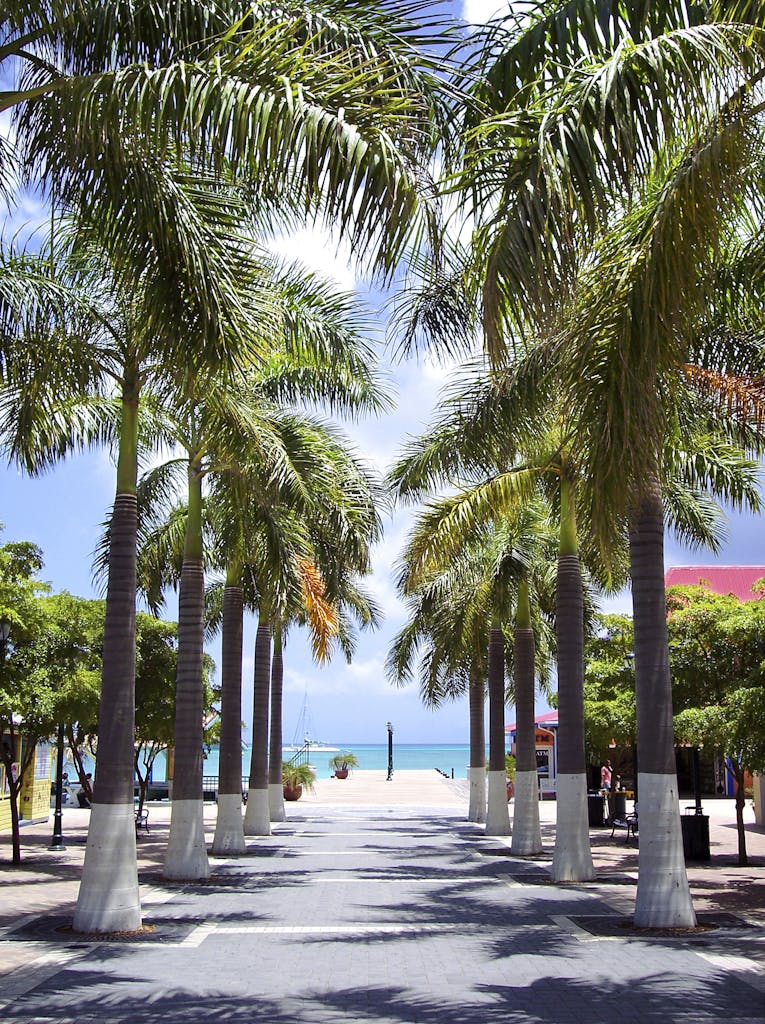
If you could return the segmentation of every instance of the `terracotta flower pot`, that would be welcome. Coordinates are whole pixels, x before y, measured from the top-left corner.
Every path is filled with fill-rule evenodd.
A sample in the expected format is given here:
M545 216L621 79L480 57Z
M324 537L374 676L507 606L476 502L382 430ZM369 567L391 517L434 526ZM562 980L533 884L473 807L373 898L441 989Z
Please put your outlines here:
M349 774L349 769L335 769L335 777L338 779L346 779Z
M299 800L302 794L302 785L292 786L285 785L283 787L283 796L286 801L295 801Z

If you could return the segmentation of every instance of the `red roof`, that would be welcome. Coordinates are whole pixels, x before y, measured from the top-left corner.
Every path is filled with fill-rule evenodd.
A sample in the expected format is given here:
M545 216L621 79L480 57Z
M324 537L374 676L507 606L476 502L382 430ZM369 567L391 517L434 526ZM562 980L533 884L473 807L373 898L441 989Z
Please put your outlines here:
M554 710L543 714L535 716L535 726L548 727L558 727L558 711ZM514 722L505 726L505 733L515 732L516 727L516 723Z
M706 566L677 566L668 569L665 574L665 586L684 585L704 585L714 593L722 595L731 594L743 602L757 599L751 588L754 582L765 577L765 565L731 566L709 565Z

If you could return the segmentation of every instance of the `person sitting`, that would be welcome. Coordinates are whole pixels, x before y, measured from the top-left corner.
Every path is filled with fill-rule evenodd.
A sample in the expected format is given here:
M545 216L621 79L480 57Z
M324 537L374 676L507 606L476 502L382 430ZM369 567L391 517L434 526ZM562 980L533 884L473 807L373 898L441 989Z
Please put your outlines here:
M78 804L80 808L90 808L92 799L92 773L87 773L81 787L77 792Z

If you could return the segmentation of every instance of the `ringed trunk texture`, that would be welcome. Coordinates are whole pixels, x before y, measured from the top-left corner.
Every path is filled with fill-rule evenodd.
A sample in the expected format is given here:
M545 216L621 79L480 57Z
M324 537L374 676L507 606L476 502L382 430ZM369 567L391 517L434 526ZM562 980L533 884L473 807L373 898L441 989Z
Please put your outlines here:
M485 705L485 687L483 679L479 677L471 677L469 684L470 746L470 764L468 769L469 789L469 797L468 820L479 823L484 823L486 819L486 803L487 799L486 780Z
M267 835L271 834L268 789L268 723L271 652L271 629L268 617L261 614L256 636L255 651L253 709L253 732L248 797L244 826L245 835Z
M667 632L663 542L664 526L661 490L657 482L644 495L631 517L629 539L633 602L637 723L637 742L640 766L638 775L640 824L639 871L635 913L635 926L655 928L692 927L696 924L684 860L675 764L672 704Z
M243 826L242 793L241 695L242 687L243 619L243 592L239 585L227 585L224 592L223 605L221 666L221 720L219 764L218 811L212 849L214 855L227 855L243 853L246 848Z
M179 637L176 687L175 748L174 782L169 836L164 865L164 876L170 879L195 880L209 878L210 871L204 836L202 766L203 728L203 687L202 666L203 644L204 588L202 561L186 559L183 565L179 593Z
M272 822L284 821L286 817L283 795L282 774L282 748L283 744L282 729L283 663L282 633L280 629L275 629L274 634L271 672L269 770L269 802L270 818Z
M133 797L136 623L137 453L138 388L127 385L123 397L116 495L109 535L109 568L106 601L101 692L98 721L99 755L84 861L73 926L76 932L104 933L140 930L142 922L138 882Z
M511 831L510 819L508 814L505 757L505 721L504 716L505 692L504 636L500 628L492 627L490 633L488 657L489 721L489 739L490 745L488 783L488 798L485 831L487 835L509 835Z
M535 855L542 851L542 844L539 814L539 793L536 758L534 693L535 679L534 654L534 636L532 628L516 626L515 635L514 673L516 697L516 766L512 853L519 856Z
M584 663L583 596L580 564L577 554L560 554L558 565L556 604L556 621L559 727L558 731L557 800L557 816L555 846L551 873L554 881L586 881L595 877L590 845L587 806L587 781L584 730Z

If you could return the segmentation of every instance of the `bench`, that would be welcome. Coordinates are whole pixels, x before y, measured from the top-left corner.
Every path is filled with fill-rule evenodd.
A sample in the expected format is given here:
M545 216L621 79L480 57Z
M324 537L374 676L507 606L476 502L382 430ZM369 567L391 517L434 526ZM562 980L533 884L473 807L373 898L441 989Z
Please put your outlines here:
M137 836L142 828L149 835L149 827L148 823L149 811L144 809L140 813L136 813L135 818L135 824L136 834Z
M626 830L626 835L625 842L629 842L631 837L637 840L638 836L638 813L627 813L623 818L618 818L614 817L611 822L612 828L611 838L613 838L617 828L622 828Z

